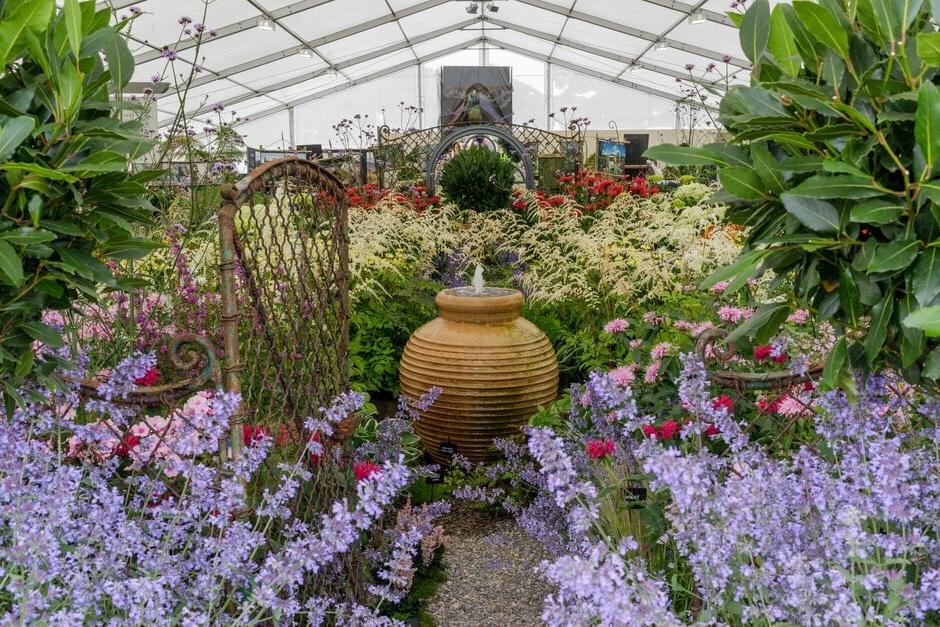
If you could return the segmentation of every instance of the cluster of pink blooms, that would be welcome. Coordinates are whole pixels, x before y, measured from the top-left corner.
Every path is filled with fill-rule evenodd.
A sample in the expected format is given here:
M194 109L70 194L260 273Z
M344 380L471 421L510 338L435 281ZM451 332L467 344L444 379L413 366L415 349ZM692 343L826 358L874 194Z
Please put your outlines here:
M810 317L810 312L805 309L797 309L787 318L787 322L793 324L801 325L807 323Z
M629 322L622 318L618 318L611 320L604 325L604 331L607 333L616 335L624 332L629 326Z
M723 293L730 283L727 281L720 281L711 287L711 293L719 294Z
M651 311L644 313L643 318L642 317L644 323L650 326L658 326L662 324L666 321L666 318L654 312Z
M728 306L722 306L718 311L718 316L722 321L730 323L736 323L750 318L755 312L755 308Z
M710 321L706 321L698 323L694 323L683 320L677 320L673 322L673 326L680 331L688 332L693 337L697 337L707 330L714 329L715 325Z
M636 363L632 363L625 366L621 366L613 369L608 373L609 377L622 387L628 387L635 381L636 371L640 365Z

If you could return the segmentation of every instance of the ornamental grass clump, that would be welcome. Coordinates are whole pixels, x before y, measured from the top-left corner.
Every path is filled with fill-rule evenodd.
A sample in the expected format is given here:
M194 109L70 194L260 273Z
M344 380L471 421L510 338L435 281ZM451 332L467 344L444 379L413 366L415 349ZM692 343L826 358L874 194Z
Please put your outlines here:
M646 156L675 164L717 166L730 221L747 226L744 254L734 265L712 276L709 283L730 279L732 291L742 285L747 278L770 270L779 276L794 275L794 293L822 319L830 319L847 329L863 331L856 339L842 338L827 363L826 386L852 387L851 368L897 368L911 382L940 377L940 247L940 57L936 2L867 0L851 3L801 0L771 6L767 0L753 0L744 13L735 15L743 50L753 65L750 85L733 85L721 101L719 120L730 136L730 142L694 148L660 145L647 150ZM793 309L791 304L775 303L764 306L751 330L769 335Z

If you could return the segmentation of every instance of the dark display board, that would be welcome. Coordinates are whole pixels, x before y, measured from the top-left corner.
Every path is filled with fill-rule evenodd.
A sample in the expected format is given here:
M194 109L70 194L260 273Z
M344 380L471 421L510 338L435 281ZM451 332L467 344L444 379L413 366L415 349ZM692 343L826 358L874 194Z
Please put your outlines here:
M646 160L643 154L647 149L649 145L649 134L624 134L624 142L627 144L626 165L646 166Z
M247 147L246 152L246 156L247 166L249 171L261 164L265 162L289 156L296 156L307 159L315 159L313 153L301 150L264 150Z
M496 123L512 123L512 88L511 67L448 66L441 69L441 125Z

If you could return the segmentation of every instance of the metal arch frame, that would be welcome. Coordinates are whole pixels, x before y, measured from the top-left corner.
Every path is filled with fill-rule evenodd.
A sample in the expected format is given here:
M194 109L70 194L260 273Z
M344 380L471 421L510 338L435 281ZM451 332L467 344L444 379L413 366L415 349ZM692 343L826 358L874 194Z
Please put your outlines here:
M445 153L457 141L466 137L478 135L487 135L494 136L508 143L515 149L522 159L525 170L525 182L527 189L533 189L535 185L534 168L531 157L523 144L510 132L498 126L482 125L460 127L452 131L442 138L429 156L425 169L425 173L429 195L434 195L436 187L436 166Z

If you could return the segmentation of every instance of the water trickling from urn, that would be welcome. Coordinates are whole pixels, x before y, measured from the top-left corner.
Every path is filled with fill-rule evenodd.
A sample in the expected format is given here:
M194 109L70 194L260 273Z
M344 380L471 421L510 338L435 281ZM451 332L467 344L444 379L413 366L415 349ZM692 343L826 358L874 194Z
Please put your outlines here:
M476 267L472 281L473 291L475 295L482 295L484 286L483 269L479 263Z

